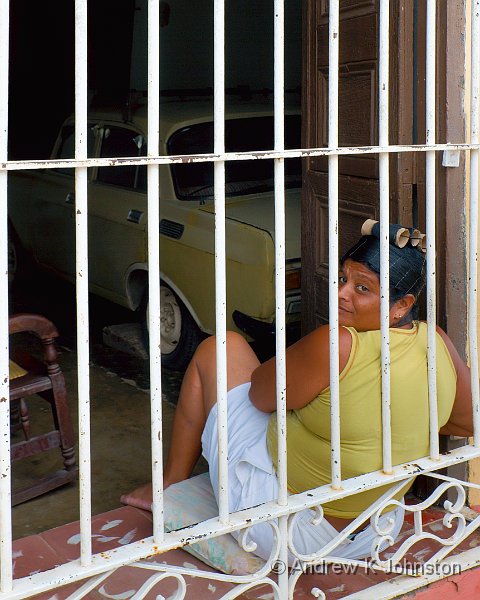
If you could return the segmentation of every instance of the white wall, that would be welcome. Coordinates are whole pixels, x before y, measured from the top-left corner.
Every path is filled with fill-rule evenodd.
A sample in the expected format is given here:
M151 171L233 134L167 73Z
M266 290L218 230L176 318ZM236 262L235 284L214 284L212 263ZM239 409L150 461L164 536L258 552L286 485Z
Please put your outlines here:
M213 0L166 0L170 6L169 24L160 28L161 62L161 89L202 88L213 86ZM231 0L226 3L226 86L248 85L253 89L273 88L273 0ZM297 0L285 0L285 83L287 90L301 85L301 3ZM132 57L131 88L146 91L147 83L147 0L137 0Z

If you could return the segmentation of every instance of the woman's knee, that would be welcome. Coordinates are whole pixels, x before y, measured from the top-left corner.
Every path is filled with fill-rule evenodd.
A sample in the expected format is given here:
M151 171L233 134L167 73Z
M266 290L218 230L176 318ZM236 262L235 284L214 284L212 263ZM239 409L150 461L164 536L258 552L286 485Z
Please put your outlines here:
M207 358L211 361L215 361L216 357L217 337L215 334L204 339L198 346L194 355L194 358L201 359ZM242 335L233 331L227 331L226 336L227 356L231 353L238 353L246 351L249 352L251 349L248 343Z
M228 385L229 389L249 380L252 371L258 366L259 362L255 354L248 343L242 335L233 331L226 331L226 338L227 369ZM205 380L210 377L216 378L216 360L217 336L210 336L200 343L194 355L193 359L202 379Z

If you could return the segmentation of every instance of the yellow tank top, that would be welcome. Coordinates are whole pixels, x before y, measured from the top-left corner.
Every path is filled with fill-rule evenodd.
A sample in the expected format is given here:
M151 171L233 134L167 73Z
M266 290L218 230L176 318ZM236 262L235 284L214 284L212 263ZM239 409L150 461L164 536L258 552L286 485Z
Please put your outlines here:
M381 469L382 463L381 378L380 360L381 344L380 331L357 332L354 328L348 328L352 337L352 347L348 361L340 376L340 408L341 464L342 478L345 479ZM429 421L427 363L427 327L425 323L415 323L413 329L390 329L391 379L392 463L396 465L426 456L429 452ZM331 482L330 447L330 389L326 388L305 407L287 412L287 478L290 491L299 493ZM441 337L437 333L437 398L439 427L443 426L449 419L456 393L456 372L449 353ZM383 486L322 505L326 515L344 518L355 518L387 490L389 486ZM276 413L272 413L267 430L267 444L275 466L277 459L277 436ZM394 498L399 499L409 489L407 484Z

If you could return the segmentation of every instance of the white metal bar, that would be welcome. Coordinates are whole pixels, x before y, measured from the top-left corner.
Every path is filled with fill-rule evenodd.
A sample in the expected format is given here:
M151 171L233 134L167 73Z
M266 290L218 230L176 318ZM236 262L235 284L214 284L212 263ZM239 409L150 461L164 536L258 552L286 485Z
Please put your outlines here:
M280 504L286 504L288 495L287 489L286 444L286 373L285 350L286 345L285 324L285 199L284 176L284 159L279 158L274 161L275 187L275 281L276 303L276 380L277 406L278 446L278 464L277 473L279 481L279 495L278 500ZM274 25L275 40L274 53L274 81L275 85L274 106L274 121L275 125L274 140L275 150L281 152L284 148L284 9L283 0L275 0L274 11L275 16Z
M161 165L182 163L188 160L189 163L198 163L216 161L222 161L269 160L277 158L294 158L338 155L339 156L354 156L387 153L391 154L413 152L427 153L433 150L437 152L450 151L458 151L462 152L480 149L480 144L448 144L418 145L391 145L387 147L378 146L329 148L299 149L286 150L282 152L277 152L273 150L249 152L233 152L192 155L176 155L149 157L124 157L120 162L118 158L100 158L85 160L67 159L45 160L35 160L0 162L0 171L4 170L11 171L41 169L74 168L80 166L96 167L137 165L144 164L157 164Z
M287 466L287 449L286 436L287 432L286 413L286 331L285 270L285 193L284 158L278 158L274 160L275 203L275 283L276 311L275 315L276 323L276 382L277 416L277 444L278 452L277 473L279 485L278 503L283 506L288 505ZM279 152L283 152L285 145L284 120L285 107L284 102L284 0L274 0L274 149ZM288 564L288 548L287 543L288 517L284 516L279 519L279 530L281 538L279 558L284 564ZM278 583L281 594L286 597L288 593L288 570L279 573Z
M216 341L218 441L219 499L219 518L222 523L228 522L229 517L228 486L228 454L227 405L226 398L227 394L226 359L226 282L225 229L225 164L222 159L214 163L215 240L215 287L216 309ZM221 154L225 152L225 67L224 63L225 55L225 0L214 0L214 7L214 153Z
M339 377L338 304L338 162L338 155L331 154L328 161L329 231L329 287L330 371L331 418L331 461L332 487L337 490L341 485L340 428ZM331 0L330 4L329 27L329 78L328 87L329 93L328 138L329 148L333 149L338 147L338 113L339 49L339 0Z
M75 215L76 237L76 285L77 307L77 344L79 423L79 471L81 560L83 566L91 563L91 463L90 440L90 393L89 370L89 317L88 294L88 176L86 167L77 167L75 171ZM75 158L87 160L87 0L75 0Z
M477 316L478 301L477 297L478 265L478 223L479 211L478 207L479 185L479 150L472 150L470 154L470 199L469 264L469 319L468 323L469 339L469 354L470 364L474 430L474 446L480 447L480 415L479 382ZM471 47L471 100L470 143L479 143L479 135L480 63L480 0L472 0Z
M163 461L162 438L162 399L161 366L160 305L159 230L160 213L159 200L159 164L149 164L147 169L148 235L149 327L149 350L150 382L152 471L154 540L159 544L163 540L164 532L163 505ZM160 66L159 45L159 0L149 0L148 5L148 123L147 156L157 156L159 152L159 100L160 96L159 73Z
M382 428L383 468L386 473L390 473L392 469L391 434L390 381L390 351L389 314L390 310L389 301L389 282L390 278L389 251L389 152L379 154L380 222L380 291L381 301L380 305L381 343L382 407ZM389 138L389 0L380 0L379 47L379 146L388 146Z
M435 181L435 150L426 151L426 227L427 249L427 316L428 338L428 377L430 420L430 454L433 460L439 459L438 417L436 383L436 271L435 266L436 262L435 207L436 190ZM436 89L436 0L427 0L426 62L426 144L434 147L436 136L435 130L436 126L435 110Z
M11 482L10 437L9 369L8 308L8 262L7 258L8 250L7 192L8 174L3 170L0 174L0 262L1 284L3 301L0 310L0 344L3 349L0 353L0 473L0 589L4 593L10 590L12 586L12 536L11 513ZM2 0L0 4L0 161L6 162L8 157L8 84L9 62L9 0Z

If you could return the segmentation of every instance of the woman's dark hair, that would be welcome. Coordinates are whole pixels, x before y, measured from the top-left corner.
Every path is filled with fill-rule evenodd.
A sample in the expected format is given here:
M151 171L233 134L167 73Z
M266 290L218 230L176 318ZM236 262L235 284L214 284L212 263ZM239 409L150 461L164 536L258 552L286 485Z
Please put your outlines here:
M415 303L408 315L407 322L418 317L418 308L416 301L425 284L426 276L426 256L422 251L409 244L402 248L390 243L389 250L390 271L389 275L390 293L390 304L392 305L397 301L408 294L412 294L415 298ZM380 241L375 235L367 235L361 237L357 243L345 253L341 260L341 266L348 259L364 264L375 273L380 274Z

